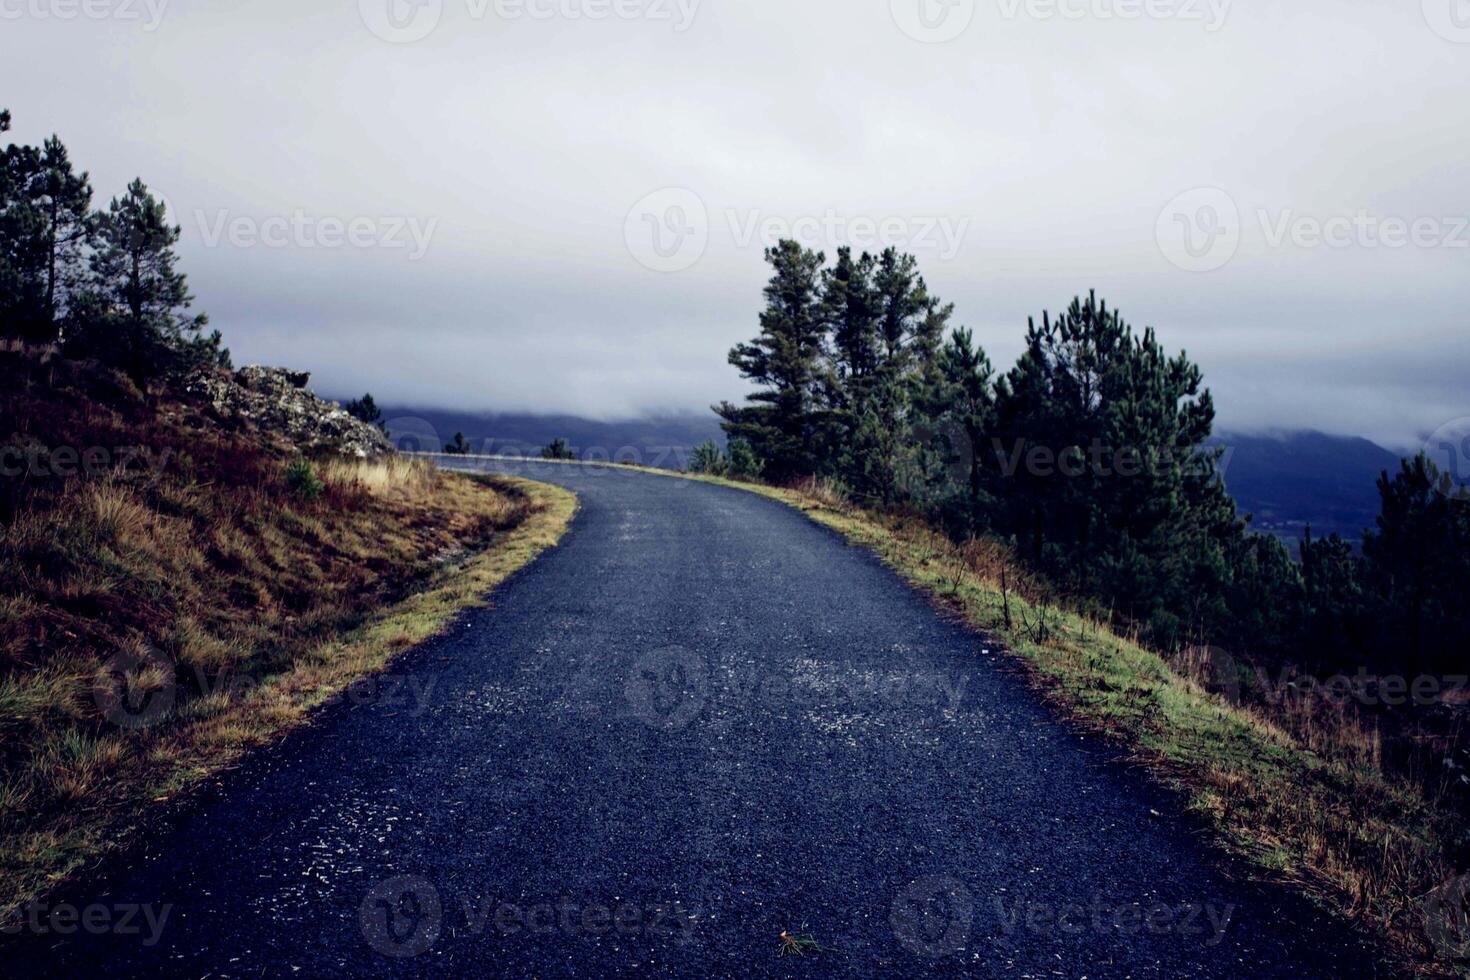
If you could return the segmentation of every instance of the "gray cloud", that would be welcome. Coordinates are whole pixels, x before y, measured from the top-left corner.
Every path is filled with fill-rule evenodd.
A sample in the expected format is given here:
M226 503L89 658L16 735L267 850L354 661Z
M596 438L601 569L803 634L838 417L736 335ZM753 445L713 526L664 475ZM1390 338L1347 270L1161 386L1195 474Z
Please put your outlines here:
M327 390L372 390L382 401L475 409L562 411L605 417L702 407L743 392L724 351L754 330L762 283L761 233L794 230L821 247L893 237L918 253L928 278L1006 367L1019 349L1026 318L1092 287L1202 363L1228 428L1312 426L1407 445L1451 418L1470 414L1464 311L1470 303L1470 230L1455 238L1453 221L1470 217L1470 41L1428 0L1236 0L1151 0L977 0L965 30L939 44L910 36L962 25L914 18L919 0L701 0L525 0L435 0L398 8L400 30L434 29L414 44L380 39L388 1L101 4L108 16L58 19L65 0L0 0L7 102L24 141L60 131L105 198L138 173L166 195L185 232L185 268L200 299L241 360L308 367ZM704 247L666 273L649 268L648 240L629 247L630 208L664 187L693 193ZM1220 189L1238 216L1228 262L1209 272L1185 271L1166 210L1182 192ZM1382 245L1395 223L1438 222L1419 244ZM1311 228L1349 224L1337 245L1313 243ZM1130 8L1163 15L1123 20Z

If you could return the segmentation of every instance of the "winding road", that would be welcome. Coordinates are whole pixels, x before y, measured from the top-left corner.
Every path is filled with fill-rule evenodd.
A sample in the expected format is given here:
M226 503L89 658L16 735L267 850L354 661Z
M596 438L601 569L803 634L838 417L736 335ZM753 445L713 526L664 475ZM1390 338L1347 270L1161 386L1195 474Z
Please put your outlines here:
M446 634L405 654L387 675L321 712L315 724L237 770L162 828L143 851L59 901L116 928L40 928L0 946L3 975L213 976L438 975L529 977L665 976L1340 977L1373 975L1374 963L1348 931L1283 890L1254 883L1210 851L1178 802L1069 727L1056 722L989 640L945 619L875 559L780 503L738 490L648 474L582 465L482 461L472 464L569 487L582 506L565 540L499 589L493 607L464 614ZM807 955L781 956L783 930Z

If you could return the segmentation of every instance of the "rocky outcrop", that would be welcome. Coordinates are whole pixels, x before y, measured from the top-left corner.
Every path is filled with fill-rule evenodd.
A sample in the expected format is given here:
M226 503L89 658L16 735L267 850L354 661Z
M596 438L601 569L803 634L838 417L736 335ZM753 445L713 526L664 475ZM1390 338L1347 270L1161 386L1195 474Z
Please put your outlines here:
M350 415L336 403L325 401L307 389L310 373L262 366L247 366L234 373L216 370L200 370L186 381L186 391L207 401L220 419L274 433L291 442L303 453L335 452L349 457L372 458L393 452L390 442L380 430Z

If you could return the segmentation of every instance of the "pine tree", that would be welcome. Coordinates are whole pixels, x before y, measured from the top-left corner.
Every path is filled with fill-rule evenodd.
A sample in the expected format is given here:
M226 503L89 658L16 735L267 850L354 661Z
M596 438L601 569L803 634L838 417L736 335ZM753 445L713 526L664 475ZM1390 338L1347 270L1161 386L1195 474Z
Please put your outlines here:
M46 288L44 306L47 315L56 328L58 341L62 339L63 303L85 284L84 250L89 243L95 223L91 214L92 191L87 173L75 175L65 146L54 136L45 142L36 187L39 208L45 219Z
M1363 546L1368 582L1375 593L1389 642L1405 654L1402 666L1415 673L1429 672L1438 666L1464 672L1470 640L1470 611L1464 597L1470 593L1470 498L1455 488L1451 474L1441 472L1428 456L1421 453L1412 460L1404 460L1392 479L1385 471L1377 482L1382 508L1374 529L1365 535Z
M45 305L45 218L34 197L42 163L41 151L35 147L9 144L0 155L0 334L32 341L46 341L52 337L52 322ZM0 118L5 132L10 129L10 115L7 111Z
M1033 558L1080 589L1114 598L1120 610L1139 621L1153 621L1156 636L1169 643L1206 633L1228 622L1227 602L1234 560L1255 567L1259 556L1243 540L1244 529L1219 477L1215 452L1204 448L1213 422L1214 406L1197 367L1184 354L1168 357L1151 329L1137 336L1116 311L1092 296L1076 299L1062 316L1029 323L1026 352L997 388L995 449L1001 463L1004 523L1018 536Z
M944 464L956 491L946 507L946 525L966 536L982 531L988 522L986 514L992 499L987 491L983 442L995 425L995 411L992 366L984 350L975 344L972 332L965 328L958 328L952 333L939 358L942 382L937 390L931 389L929 396L942 407L938 431L943 442Z
M180 237L180 227L167 224L164 208L140 180L133 180L124 196L112 200L108 210L98 215L98 246L91 258L92 284L99 302L91 310L85 328L90 346L111 350L121 363L133 370L148 373L193 362L223 360L217 332L211 337L200 336L208 317L187 313L193 298L187 288L185 276L176 270L177 255L173 249Z
M370 425L375 425L386 433L386 426L382 419L382 414L371 393L365 393L361 398L351 400L344 406L344 410L350 415L357 419Z
M541 457L550 460L575 460L577 456L576 452L571 449L563 438L557 437L541 449Z
M738 480L756 480L762 475L763 463L755 454L749 443L743 439L736 438L729 441L728 450L727 475Z
M729 354L730 363L760 388L748 396L745 407L722 402L715 410L723 417L726 434L747 440L773 480L783 481L816 472L820 459L821 433L825 423L821 399L825 325L819 299L819 285L824 256L787 239L765 253L774 273L765 289L766 307L760 317L760 334L750 342L738 344Z
M90 212L92 191L86 174L74 174L66 148L54 135L41 148L11 145L4 151L0 174L0 314L7 322L6 332L37 342L58 341L67 301L85 280L84 251L89 242L93 223Z
M708 440L694 448L690 458L688 469L690 473L720 476L726 472L727 463L724 455L713 440Z
M823 272L821 305L824 327L830 337L823 370L821 400L826 409L828 423L823 440L819 471L848 478L853 465L851 454L860 424L872 405L878 361L877 300L872 281L877 259L867 253L854 260L850 247L839 248L835 268Z
M1361 641L1370 633L1363 584L1365 577L1361 560L1354 552L1352 545L1335 532L1327 538L1315 538L1309 525L1299 549L1304 596L1303 625L1303 647L1309 661L1335 668L1346 662L1345 652L1357 663L1365 663L1367 651Z

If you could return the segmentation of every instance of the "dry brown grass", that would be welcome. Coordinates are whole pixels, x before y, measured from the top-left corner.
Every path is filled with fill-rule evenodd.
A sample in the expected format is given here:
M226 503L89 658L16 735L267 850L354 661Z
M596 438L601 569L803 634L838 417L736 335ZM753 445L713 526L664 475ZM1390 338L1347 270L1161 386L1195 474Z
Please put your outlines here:
M396 456L371 461L331 460L320 467L321 476L328 485L347 492L358 491L377 498L420 500L437 489L438 482L433 464L425 460Z
M119 465L60 478L11 479L0 485L0 916L106 853L128 846L143 813L306 719L314 707L432 633L559 537L576 504L566 492L521 481L461 478L414 460L317 463L326 491L314 502L293 495L284 474L294 454L251 435L224 432L184 402L151 403L116 379L62 364L55 386L40 386L13 362L0 361L0 417L16 421L11 444L137 446L170 451L166 465ZM100 386L107 400L90 400Z

